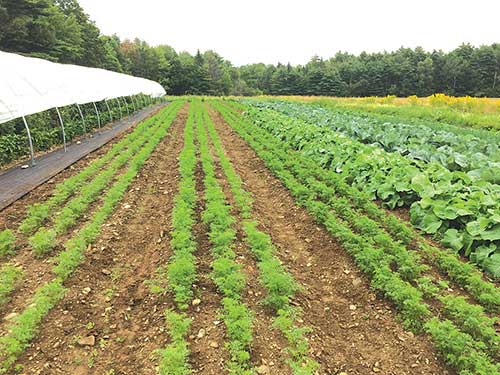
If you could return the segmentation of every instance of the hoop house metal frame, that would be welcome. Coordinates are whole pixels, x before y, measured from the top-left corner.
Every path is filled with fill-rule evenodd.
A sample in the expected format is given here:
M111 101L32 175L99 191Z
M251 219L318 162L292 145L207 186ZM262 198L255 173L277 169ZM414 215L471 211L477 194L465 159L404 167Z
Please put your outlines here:
M64 150L67 149L66 135L64 121L59 108L76 105L81 118L84 131L86 131L86 124L81 105L92 103L96 112L99 129L103 125L100 113L95 102L105 101L110 117L114 118L107 100L117 99L121 118L123 115L120 99L130 95L135 111L137 111L134 95L142 95L152 98L162 98L166 93L159 83L150 80L105 70L66 64L60 64L37 58L33 58L0 51L0 71L9 72L0 77L0 124L22 117L27 133L31 159L31 165L35 164L33 140L26 116L52 109L56 109L62 132ZM127 105L127 114L130 114Z

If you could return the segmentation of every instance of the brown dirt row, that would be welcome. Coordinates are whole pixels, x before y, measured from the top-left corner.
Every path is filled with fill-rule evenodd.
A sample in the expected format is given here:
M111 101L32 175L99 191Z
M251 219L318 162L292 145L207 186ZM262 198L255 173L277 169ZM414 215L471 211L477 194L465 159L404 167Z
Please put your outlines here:
M169 224L178 177L177 157L182 147L182 132L187 114L187 106L180 111L167 136L157 147L127 192L121 204L104 227L99 239L88 251L84 261L67 284L68 292L63 301L48 314L36 339L18 362L24 369L24 374L154 374L156 363L152 354L154 350L163 347L167 341L163 312L172 305L165 296L151 294L145 281L154 277L155 270L166 262L171 254L166 235L169 229Z
M396 317L396 313L390 304L377 298L370 290L368 281L357 268L348 253L320 226L304 210L296 205L288 192L266 167L263 162L253 151L224 121L220 115L211 112L227 153L248 189L254 196L254 215L262 226L271 236L278 249L278 255L299 283L304 287L294 302L303 309L304 324L312 328L313 332L310 342L313 352L327 373L369 374L373 373L394 374L446 374L450 373L443 363L435 357L433 346L425 335L416 336L403 330Z
M214 152L213 145L210 145L212 156L215 162L215 166L216 176L231 207L231 213L237 220L237 240L233 249L237 256L236 262L242 266L241 270L245 275L247 286L243 292L243 300L254 315L253 328L254 335L251 350L251 360L255 367L260 368L263 372L267 367L271 373L292 375L291 368L286 364L285 360L288 356L284 349L289 345L279 330L272 327L273 319L275 315L271 309L265 307L262 302L267 293L259 281L259 271L256 262L244 240L244 234L241 225L238 225L241 221L240 214L235 201L234 196L220 164L219 159Z
M198 193L198 203L196 209L196 223L194 227L194 235L197 242L196 260L197 280L193 287L195 291L195 297L201 301L200 305L192 310L190 315L193 319L190 329L189 342L191 352L190 361L195 374L220 375L227 373L225 366L230 355L225 347L225 327L220 318L219 310L221 306L221 298L210 276L212 259L211 252L211 246L208 235L209 229L207 225L202 222L202 214L205 208L203 175L201 164L198 162L195 175L196 181L196 189Z

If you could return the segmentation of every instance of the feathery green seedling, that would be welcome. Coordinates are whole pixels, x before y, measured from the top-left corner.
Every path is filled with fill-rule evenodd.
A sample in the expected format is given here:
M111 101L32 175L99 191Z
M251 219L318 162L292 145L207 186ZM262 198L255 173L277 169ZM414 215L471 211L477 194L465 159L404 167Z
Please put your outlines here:
M196 277L195 259L193 254L196 249L196 242L193 236L193 231L195 208L197 201L197 197L194 174L197 161L194 140L194 132L193 128L194 118L194 110L191 104L184 130L184 146L179 156L179 167L180 177L178 193L174 199L174 207L172 213L172 224L171 239L170 243L173 250L174 254L167 267L167 276L169 288L174 294L174 299L178 307L183 310L188 307L188 303L192 298L193 294L192 287Z
M318 363L309 357L309 346L305 336L306 333L310 332L310 329L306 327L300 328L295 325L296 319L296 309L278 310L278 316L274 321L273 325L281 331L287 339L289 346L286 350L290 354L291 358L288 362L291 367L294 374L297 375L308 375L315 374L319 367Z
M168 310L165 313L165 319L167 324L167 328L172 338L172 342L166 346L166 348L158 350L157 353L160 357L159 372L160 375L187 375L193 372L192 371L188 363L189 351L187 343L185 339L189 330L191 319L181 312L181 314Z
M46 254L52 250L58 243L56 238L57 236L56 232L53 228L49 229L42 227L32 236L30 237L29 241L33 251L36 255L40 256Z
M104 156L93 161L84 169L77 174L68 178L55 187L53 195L45 203L36 203L28 208L28 214L19 227L19 231L26 235L30 234L37 230L50 215L56 209L83 186L88 179L124 150L135 140L161 119L164 114L171 110L170 106L157 115L147 119L137 125L133 131L113 146Z
M194 108L190 106L186 123L184 129L184 145L178 159L180 176L178 192L174 199L174 205L172 213L172 227L170 244L174 253L168 265L159 269L161 275L155 285L159 291L162 285L167 285L168 290L172 290L178 310L186 310L193 295L192 289L196 276L195 258L193 254L196 249L196 243L193 232L195 209L197 198L194 175L197 161L193 127L194 117ZM186 375L192 372L188 361L190 352L186 338L191 320L183 313L167 310L165 314L168 331L171 337L171 342L163 349L156 351L160 356L159 375Z
M426 325L426 330L433 338L434 343L441 352L445 354L445 358L446 362L454 367L458 370L460 375L500 375L500 365L491 363L490 359L483 353L485 346L483 342L479 343L473 339L470 335L461 332L456 329L452 322L448 320L442 321L436 318L432 318Z
M219 291L224 295L222 317L225 324L229 340L227 344L231 358L228 367L232 374L249 375L253 373L250 361L250 345L252 341L252 324L253 318L248 308L241 300L241 292L245 284L245 279L240 265L235 261L236 255L232 248L237 235L234 228L235 220L231 213L231 207L226 202L226 198L221 186L216 178L214 162L209 149L207 134L203 124L206 120L206 111L196 102L196 115L195 120L202 167L204 174L203 180L205 189L204 194L206 206L202 216L203 221L209 226L209 239L211 243L211 251L213 258L212 269L213 267L212 277Z
M15 251L15 241L16 239L14 234L11 230L7 229L0 231L0 257L2 257L13 254Z
M498 318L490 318L485 315L483 310L480 306L468 304L464 297L442 296L439 299L444 306L444 314L466 333L470 335L475 339L484 342L487 346L486 351L493 357L500 358L500 338L496 332L495 325L498 321Z
M66 205L56 216L53 221L53 228L47 230L40 228L30 239L30 244L37 255L44 255L53 249L57 244L57 236L61 235L67 232L87 210L90 205L97 199L102 192L113 180L122 166L126 165L129 161L140 149L143 144L147 142L149 134L145 133L135 139L124 152L117 156L115 160L109 164L107 168L100 172L82 188L78 195L71 200ZM154 132L162 123L156 125L151 127L150 131ZM173 105L170 110L175 110L177 106ZM166 111L167 116L171 111Z
M19 267L9 264L4 264L0 269L0 306L5 305L9 298L9 294L13 291L18 283L19 283L23 276L23 270Z

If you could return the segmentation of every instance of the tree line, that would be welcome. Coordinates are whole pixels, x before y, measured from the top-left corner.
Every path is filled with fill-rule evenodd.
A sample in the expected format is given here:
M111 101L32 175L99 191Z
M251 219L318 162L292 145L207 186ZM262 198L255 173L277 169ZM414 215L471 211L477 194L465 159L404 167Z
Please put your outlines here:
M441 50L429 52L419 48L402 48L392 52L351 54L339 51L333 58L325 59L315 56L306 64L294 66L280 63L276 65L259 63L236 67L214 51L197 52L194 56L187 52L178 52L168 45L152 46L141 40L120 40L116 35L110 36L103 35L76 0L0 0L0 50L43 58L58 62L97 67L139 76L160 82L169 94L248 95L258 94L291 95L362 96L410 95L427 96L437 92L457 96L500 96L500 43L476 47L465 43L447 54Z

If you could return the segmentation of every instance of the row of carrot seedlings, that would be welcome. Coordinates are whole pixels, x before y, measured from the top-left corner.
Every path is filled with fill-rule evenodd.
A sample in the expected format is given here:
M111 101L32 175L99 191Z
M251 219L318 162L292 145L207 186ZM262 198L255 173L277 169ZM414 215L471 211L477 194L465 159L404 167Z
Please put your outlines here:
M275 255L276 250L269 236L258 229L258 223L252 219L252 197L244 190L241 178L236 172L226 154L207 110L199 101L192 101L184 134L184 147L179 158L180 180L172 217L171 246L174 253L166 269L160 271L166 275L167 289L172 292L176 306L175 310L170 309L165 312L166 322L171 339L168 345L159 351L161 356L159 370L160 375L187 375L193 371L189 363L189 348L187 337L191 321L186 311L194 294L192 287L196 279L195 253L197 245L193 232L197 199L195 172L198 161L197 149L203 173L205 207L202 214L202 220L207 225L212 257L211 277L223 297L222 301L221 316L226 328L227 345L230 357L227 367L230 374L243 375L255 374L255 369L251 360L251 346L253 338L253 314L242 299L242 292L246 285L246 280L233 248L236 240L236 219L231 212L231 207L216 174L216 163L211 150L211 144L229 184L240 218L245 240L258 265L260 281L267 293L264 303L275 311L274 326L280 330L289 342L289 363L295 375L313 375L320 365L309 357L309 348L305 335L309 329L296 326L300 311L289 303L299 287Z
M259 224L252 216L253 201L249 192L243 188L243 183L240 176L235 170L231 161L226 154L212 120L206 109L204 113L206 126L221 167L228 182L242 220L241 225L243 229L245 242L256 261L259 271L259 281L265 289L267 294L264 301L265 305L269 306L275 313L274 326L282 332L288 342L287 350L290 356L287 361L295 375L313 375L320 366L309 354L309 346L305 335L310 330L306 327L300 327L296 324L300 318L300 310L289 303L299 288L292 275L288 273L276 254L276 249L269 235L259 229Z

